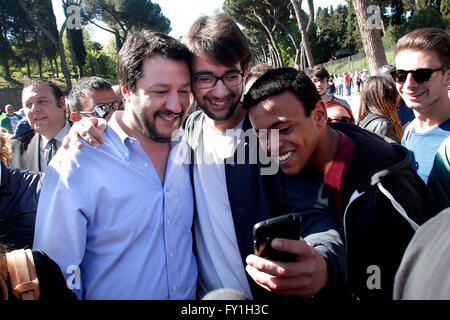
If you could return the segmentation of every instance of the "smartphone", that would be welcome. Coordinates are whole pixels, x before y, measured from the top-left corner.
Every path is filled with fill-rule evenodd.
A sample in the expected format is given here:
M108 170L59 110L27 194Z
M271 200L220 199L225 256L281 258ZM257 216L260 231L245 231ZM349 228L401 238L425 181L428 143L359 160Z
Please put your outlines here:
M288 262L295 261L296 257L294 254L283 252L272 248L271 241L275 238L280 238L296 240L300 239L301 229L301 217L299 213L291 213L284 215L262 221L254 225L253 231L254 241L254 249L255 255L271 260L283 262Z

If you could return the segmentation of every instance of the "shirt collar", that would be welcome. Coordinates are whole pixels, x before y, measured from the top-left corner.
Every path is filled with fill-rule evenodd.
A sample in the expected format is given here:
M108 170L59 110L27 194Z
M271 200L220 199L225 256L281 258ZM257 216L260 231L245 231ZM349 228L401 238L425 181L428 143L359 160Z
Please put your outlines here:
M60 130L54 138L55 139L57 140L59 146L60 144L61 146L63 138L69 133L70 129L70 125L68 121L66 119L65 124L65 126ZM45 147L50 139L46 137L43 135L41 135L41 136L43 143L43 147Z
M122 129L117 120L117 112L114 112L112 116L108 122L108 126L118 135L121 141L122 141L124 145L127 138L131 138L131 137L127 135L125 131Z

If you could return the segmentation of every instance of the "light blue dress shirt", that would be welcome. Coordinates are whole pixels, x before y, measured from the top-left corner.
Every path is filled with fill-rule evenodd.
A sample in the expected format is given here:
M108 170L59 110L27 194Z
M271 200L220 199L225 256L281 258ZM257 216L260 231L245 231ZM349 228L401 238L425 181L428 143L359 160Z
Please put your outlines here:
M196 299L197 268L192 249L193 196L188 165L179 161L189 149L184 147L185 140L172 144L164 184L162 184L152 163L136 139L128 137L112 116L105 133L105 142L97 151L85 142L80 150L72 146L57 153L47 170L39 202L35 229L34 248L43 250L59 265L68 284L80 299Z

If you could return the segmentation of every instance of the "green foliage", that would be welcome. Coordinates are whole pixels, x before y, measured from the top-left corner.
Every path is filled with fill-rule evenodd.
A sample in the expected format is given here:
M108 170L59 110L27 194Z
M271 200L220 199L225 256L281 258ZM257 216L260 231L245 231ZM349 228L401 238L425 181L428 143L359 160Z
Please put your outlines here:
M115 34L117 45L117 51L120 49L129 32L142 29L150 29L166 33L171 32L170 24L170 20L164 16L159 5L153 3L149 0L85 0L83 3L83 13L86 20L92 21L94 18L105 22L109 28L111 32Z
M402 25L391 25L387 28L386 33L383 38L383 43L386 47L394 44L404 35L418 28L432 27L444 29L449 29L449 20L442 16L438 9L423 9L418 11L417 11L415 15Z
M108 51L108 48L103 48L102 45L96 42L89 42L89 46L87 50L86 62L84 67L86 76L90 76L95 75L100 76L104 78L116 78L116 68L117 54L112 45Z
M407 23L408 32L418 28L431 27L439 28L444 29L449 29L449 20L442 16L438 9L433 8L431 9L424 9L417 11L416 15L412 18Z

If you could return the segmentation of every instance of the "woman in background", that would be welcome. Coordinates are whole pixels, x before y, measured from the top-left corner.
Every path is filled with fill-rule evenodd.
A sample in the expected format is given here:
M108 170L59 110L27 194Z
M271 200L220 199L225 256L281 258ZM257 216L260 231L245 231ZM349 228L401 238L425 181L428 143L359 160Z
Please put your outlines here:
M380 76L373 76L368 78L365 82L361 92L359 116L359 120L357 124L360 127L391 139L397 142L400 142L402 137L403 131L398 115L397 110L398 93L393 81L386 77Z

